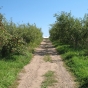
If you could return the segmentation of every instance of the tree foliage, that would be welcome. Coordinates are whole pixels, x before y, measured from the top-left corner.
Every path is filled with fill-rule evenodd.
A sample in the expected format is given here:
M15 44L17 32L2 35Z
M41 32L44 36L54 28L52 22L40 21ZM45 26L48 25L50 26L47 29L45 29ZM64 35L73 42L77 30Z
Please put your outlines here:
M2 57L5 57L12 54L22 54L22 53L30 43L35 43L36 45L40 44L40 43L42 39L42 32L40 28L36 27L36 25L30 25L29 23L27 24L22 24L18 25L13 22L12 20L9 22L4 19L3 20L3 15L0 14L1 20L0 24L1 23L3 25L0 25L0 53Z
M54 24L52 25L51 26L50 31L49 29L50 37L50 38L52 41L57 40L62 43L68 44L74 47L74 48L81 47L87 47L88 39L88 14L85 14L83 19L81 18L82 19L75 18L70 14L72 13L62 12L59 14L55 14L56 20Z

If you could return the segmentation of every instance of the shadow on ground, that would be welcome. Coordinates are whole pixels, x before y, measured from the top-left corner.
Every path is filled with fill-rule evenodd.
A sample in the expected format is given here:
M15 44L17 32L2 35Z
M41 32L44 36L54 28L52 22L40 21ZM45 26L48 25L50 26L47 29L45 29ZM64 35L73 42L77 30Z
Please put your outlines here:
M40 46L38 50L33 53L36 55L38 55L43 56L47 54L52 55L57 55L57 53L54 48L54 47L49 40L44 40L42 44ZM40 50L40 48L41 48L41 49Z

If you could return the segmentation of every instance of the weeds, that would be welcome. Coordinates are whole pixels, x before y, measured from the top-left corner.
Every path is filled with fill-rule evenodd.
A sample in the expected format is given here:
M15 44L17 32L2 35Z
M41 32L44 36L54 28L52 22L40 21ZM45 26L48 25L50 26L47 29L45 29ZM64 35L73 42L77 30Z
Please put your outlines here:
M48 88L50 86L54 86L54 84L58 82L57 81L55 78L55 75L53 71L49 71L44 75L45 79L42 83L41 88Z
M73 72L77 79L77 80L80 84L79 88L88 88L88 50L86 49L75 49L71 47L70 47L67 45L59 44L58 42L54 42L56 48L59 54L61 54L61 55L67 66L69 66L70 70Z

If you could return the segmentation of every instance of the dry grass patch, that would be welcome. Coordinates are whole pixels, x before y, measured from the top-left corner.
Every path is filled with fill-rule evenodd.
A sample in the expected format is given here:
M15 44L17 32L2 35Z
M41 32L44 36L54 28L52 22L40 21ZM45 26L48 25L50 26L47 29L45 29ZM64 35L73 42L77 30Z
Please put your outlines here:
M48 54L44 56L43 60L46 62L52 62L52 60L50 56L50 54L49 56Z

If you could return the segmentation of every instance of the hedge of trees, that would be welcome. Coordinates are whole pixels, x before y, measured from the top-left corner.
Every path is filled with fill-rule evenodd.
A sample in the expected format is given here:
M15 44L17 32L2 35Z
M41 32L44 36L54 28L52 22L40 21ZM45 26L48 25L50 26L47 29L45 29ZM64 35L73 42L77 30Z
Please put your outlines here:
M30 45L31 42L33 44L34 42L37 46L41 41L42 39L42 33L41 28L38 28L35 24L31 25L29 23L27 24L20 24L18 25L13 22L12 21L12 20L9 22L4 18L2 14L0 14L0 55L3 57L5 57L12 54L21 54L26 48L26 46Z
M71 15L71 13L63 12L59 13L61 14L55 14L56 19L55 23L51 25L51 27L49 31L50 35L50 38L52 41L55 40L53 41L57 40L61 42L62 43L68 44L75 48L81 47L84 48L88 47L88 14L85 14L83 18L76 18Z

